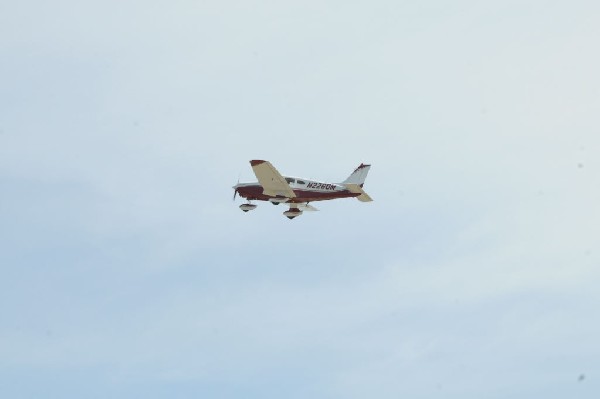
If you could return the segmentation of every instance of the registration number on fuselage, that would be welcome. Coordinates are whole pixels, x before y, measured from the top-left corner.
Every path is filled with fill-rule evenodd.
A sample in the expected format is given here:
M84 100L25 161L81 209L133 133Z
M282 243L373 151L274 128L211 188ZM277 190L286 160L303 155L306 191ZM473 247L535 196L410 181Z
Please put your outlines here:
M333 191L336 189L336 185L334 184L318 183L312 182L307 184L307 188L311 189L328 190Z

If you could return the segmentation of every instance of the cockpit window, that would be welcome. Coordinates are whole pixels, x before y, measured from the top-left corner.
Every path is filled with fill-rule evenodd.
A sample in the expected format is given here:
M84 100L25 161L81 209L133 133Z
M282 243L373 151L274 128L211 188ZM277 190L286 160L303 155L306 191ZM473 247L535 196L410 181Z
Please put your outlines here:
M290 184L291 184L295 182L295 179L291 178L285 178L285 179L289 185Z

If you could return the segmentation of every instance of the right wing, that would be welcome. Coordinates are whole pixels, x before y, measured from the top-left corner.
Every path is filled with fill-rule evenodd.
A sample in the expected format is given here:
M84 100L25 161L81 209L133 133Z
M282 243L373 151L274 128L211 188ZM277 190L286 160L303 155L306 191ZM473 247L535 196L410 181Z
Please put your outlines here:
M262 160L252 160L250 162L254 172L260 184L263 188L263 194L271 196L284 196L288 198L292 198L296 197L295 193L285 179L273 166L270 162Z

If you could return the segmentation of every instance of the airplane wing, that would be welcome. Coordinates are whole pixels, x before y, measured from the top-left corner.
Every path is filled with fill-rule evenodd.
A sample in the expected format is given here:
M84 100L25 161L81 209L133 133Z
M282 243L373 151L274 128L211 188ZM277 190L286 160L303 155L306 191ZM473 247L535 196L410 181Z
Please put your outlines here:
M278 195L290 198L296 197L295 193L285 179L273 166L270 162L262 160L252 160L250 162L254 172L260 184L263 188L263 192L265 195L276 196Z

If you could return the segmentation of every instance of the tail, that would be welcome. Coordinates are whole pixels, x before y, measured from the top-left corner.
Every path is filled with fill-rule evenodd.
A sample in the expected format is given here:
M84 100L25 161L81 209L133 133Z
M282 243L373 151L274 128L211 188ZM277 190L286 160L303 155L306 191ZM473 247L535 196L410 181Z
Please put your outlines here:
M347 179L342 182L342 184L355 184L361 187L363 186L371 166L372 165L366 165L361 163Z
M345 186L350 192L360 194L356 197L359 201L364 202L370 202L374 200L358 185L357 184L345 183Z
M342 182L350 192L359 194L356 198L360 201L365 202L369 202L373 200L362 188L363 186L371 166L372 165L366 165L361 163L347 179Z

